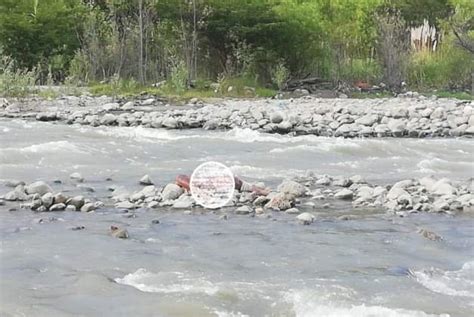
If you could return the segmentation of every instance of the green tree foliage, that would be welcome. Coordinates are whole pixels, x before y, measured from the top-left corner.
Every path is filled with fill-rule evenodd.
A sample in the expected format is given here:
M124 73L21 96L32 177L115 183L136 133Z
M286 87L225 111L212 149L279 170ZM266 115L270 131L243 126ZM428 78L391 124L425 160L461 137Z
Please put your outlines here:
M82 6L80 2L71 0L0 0L0 41L4 54L12 57L19 68L26 68L31 69L39 65L52 65L57 77L61 77L61 73L66 69L70 58L80 46L77 33L81 27L80 18Z
M433 65L443 65L443 71L452 72L460 65L454 61L444 62L452 56L466 56L458 53L463 43L470 47L472 40L472 1L466 0L0 0L0 46L5 56L11 56L17 69L33 69L40 65L45 80L50 69L56 81L68 77L76 82L107 81L111 82L117 79L143 84L169 80L171 86L191 86L203 80L230 82L238 76L245 85L283 84L283 79L311 76L336 81L377 83L402 64L413 62L411 77L417 84L426 83L433 87L442 77L449 78L449 86L466 86L466 79L454 84L456 75L434 76ZM427 22L439 31L443 54L428 54L422 58L407 48L396 62L387 55L391 41L383 38L380 17L382 13L396 18L401 33ZM404 76L397 76L397 83Z

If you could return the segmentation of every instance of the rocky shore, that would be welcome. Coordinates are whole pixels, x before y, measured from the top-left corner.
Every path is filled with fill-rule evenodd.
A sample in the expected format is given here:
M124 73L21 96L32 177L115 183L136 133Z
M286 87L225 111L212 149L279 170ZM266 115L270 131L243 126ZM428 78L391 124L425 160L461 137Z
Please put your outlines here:
M250 192L236 192L229 204L217 211L226 220L228 214L270 217L273 212L281 212L295 216L298 222L309 224L316 220L317 211L339 208L352 209L352 216L340 216L338 220L349 220L366 210L377 209L403 217L413 213L425 212L453 214L463 212L474 213L474 179L463 182L453 182L446 178L438 179L431 177L404 180L388 185L369 184L361 177L357 175L348 178L340 176L316 175L310 173L306 176L291 180L283 180L281 184L267 195L260 195ZM195 210L206 211L201 207L196 205L192 196L182 188L173 183L154 185L149 176L145 175L137 183L143 187L137 191L104 183L110 195L101 201L96 198L86 198L81 195L68 195L54 190L47 182L39 181L29 184L19 181L7 181L4 185L14 188L0 197L0 204L12 211L17 210L15 204L20 203L20 208L30 209L36 212L51 212L70 211L93 212L98 209L105 208L120 211L132 212L137 209L191 213ZM70 176L71 182L77 183L77 188L84 179L77 172Z
M426 98L417 94L411 93L394 98L374 99L320 99L308 96L302 98L281 100L276 99L256 100L228 100L205 103L196 99L179 106L167 104L163 101L155 98L146 98L134 100L114 100L109 97L64 97L54 100L0 100L0 117L15 118L28 118L40 121L60 121L69 124L96 126L141 126L149 128L180 129L189 129L200 128L210 130L240 128L246 128L268 133L346 137L411 137L415 138L430 137L454 137L463 136L472 137L474 133L474 102L451 99Z

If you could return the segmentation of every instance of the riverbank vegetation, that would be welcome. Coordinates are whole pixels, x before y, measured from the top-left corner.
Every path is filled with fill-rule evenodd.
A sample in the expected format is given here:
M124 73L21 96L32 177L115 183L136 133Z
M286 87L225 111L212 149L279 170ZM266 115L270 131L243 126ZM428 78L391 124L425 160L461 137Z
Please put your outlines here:
M345 87L363 89L377 85L391 91L406 89L447 91L465 93L473 90L474 56L474 3L465 0L215 0L0 0L0 95L24 95L32 92L34 84L76 86L87 86L94 94L126 95L144 92L169 96L238 97L271 96L286 88L287 80L314 77L332 83L333 87Z

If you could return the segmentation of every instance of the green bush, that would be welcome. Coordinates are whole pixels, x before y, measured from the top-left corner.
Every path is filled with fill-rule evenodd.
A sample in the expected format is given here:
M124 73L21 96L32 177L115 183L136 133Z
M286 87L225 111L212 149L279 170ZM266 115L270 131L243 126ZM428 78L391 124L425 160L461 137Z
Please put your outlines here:
M170 78L169 82L171 85L176 91L176 92L181 93L185 91L188 87L187 83L188 79L188 70L184 62L180 62L173 66L170 76Z
M411 58L408 69L408 84L412 87L420 89L424 88L439 89L452 89L459 90L469 88L471 81L471 74L474 69L474 60L470 54L448 43L442 43L444 44L439 51L433 53L424 51L414 53Z
M276 64L272 70L272 82L281 90L283 89L286 83L286 82L289 78L290 74L288 69L282 61L281 61L277 64Z
M351 81L355 82L360 80L365 82L372 83L377 83L381 80L382 74L382 70L380 64L376 60L370 59L356 59L345 62L341 69L340 78L347 81Z
M0 60L0 95L6 96L17 97L23 97L35 92L35 82L38 76L35 68L28 70L15 67L13 59L7 56L2 56Z

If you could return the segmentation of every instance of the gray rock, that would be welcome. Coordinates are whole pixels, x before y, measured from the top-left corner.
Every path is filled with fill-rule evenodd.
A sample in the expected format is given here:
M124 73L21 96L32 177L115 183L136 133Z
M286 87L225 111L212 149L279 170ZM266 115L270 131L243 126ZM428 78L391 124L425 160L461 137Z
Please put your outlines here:
M265 208L266 208L284 211L293 207L295 202L295 198L293 195L286 193L278 193L272 196L270 200L265 206Z
M77 211L76 207L73 205L67 205L65 209L65 211Z
M60 203L52 205L49 209L51 211L63 211L66 207L67 206L63 203Z
M432 207L432 211L435 212L444 212L449 210L450 208L449 203L445 200L441 198L440 198L433 203Z
M366 183L365 179L360 175L354 175L349 178L349 180L354 184L362 184Z
M141 105L145 106L152 105L155 101L155 99L153 98L149 98L147 99L142 101L141 104Z
M94 204L92 203L86 203L80 208L81 212L90 212L95 210L96 208Z
M115 115L111 114L106 114L100 119L100 123L103 125L111 125L115 123L117 119Z
M285 180L278 186L278 190L279 192L289 194L295 197L300 197L305 195L307 190L306 187L301 184L294 181L289 180Z
M194 204L195 203L193 197L192 197L189 195L182 195L173 203L172 208L177 209L187 209L191 208Z
M68 199L69 198L62 193L58 193L54 195L54 202L55 204L66 203Z
M162 123L162 127L163 126L170 129L176 129L178 126L178 121L175 119L171 117L167 117L169 118L164 119Z
M36 211L37 212L43 212L47 211L47 210L45 206L41 206L37 208Z
M70 198L67 202L66 201L67 205L71 205L75 207L77 211L78 210L82 210L81 209L84 205L85 204L85 200L83 196L77 196Z
M285 213L290 214L299 214L301 213L299 209L295 208L292 208L285 210Z
M159 207L159 202L157 201L152 201L148 203L147 207L150 208L154 209L158 207Z
M375 115L368 114L355 120L356 123L359 124L366 126L371 126L375 123L378 122L378 117L379 116Z
M389 200L396 200L401 196L406 195L410 196L409 193L402 188L396 187L392 187L388 193L387 192L386 198Z
M257 197L253 202L253 205L256 206L262 206L266 204L268 201L269 203L270 198L266 196L261 196Z
M83 182L84 180L84 179L80 173L76 172L73 173L69 175L70 179L76 180L78 182Z
M274 113L272 113L270 117L270 121L273 123L277 124L281 123L284 119L282 114L278 112Z
M335 177L332 183L334 186L347 187L351 186L352 185L352 181L348 178L342 177Z
M456 194L456 190L450 183L449 185L449 180L445 179L441 179L431 186L430 191L434 192L433 193L433 194L442 196L443 195L451 195Z
M9 192L3 196L3 199L6 201L25 201L28 199L28 195L24 192L24 186L22 185L18 185L14 190Z
M144 185L152 185L154 184L149 175L147 175L149 174L145 175L139 180L139 184Z
M51 187L44 182L42 181L38 181L28 185L25 189L27 194L37 194L41 195L41 196L45 194L53 191Z
M245 206L242 206L236 209L235 213L241 215L243 215L251 213L253 210L249 206L243 205Z
M305 212L300 214L295 218L299 221L298 222L304 225L309 225L314 222L315 218L316 217L312 214L307 212Z
M176 199L184 193L184 189L177 185L172 183L166 185L162 192L162 200L164 201L168 200L172 200Z
M353 194L354 194L351 190L344 188L336 193L334 197L338 199L347 200L351 200L353 198Z
M42 202L41 199L33 199L31 204L31 208L32 210L36 210L40 207L42 206Z
M41 198L42 204L48 209L53 205L54 201L54 197L52 193L45 193Z
M103 105L102 108L104 111L108 111L115 110L119 109L119 104L117 103L107 103Z

